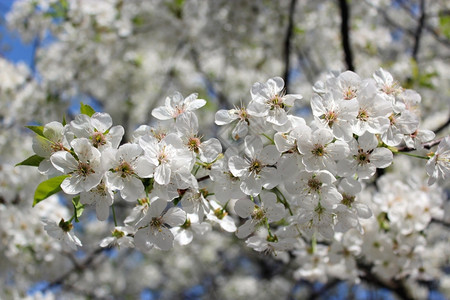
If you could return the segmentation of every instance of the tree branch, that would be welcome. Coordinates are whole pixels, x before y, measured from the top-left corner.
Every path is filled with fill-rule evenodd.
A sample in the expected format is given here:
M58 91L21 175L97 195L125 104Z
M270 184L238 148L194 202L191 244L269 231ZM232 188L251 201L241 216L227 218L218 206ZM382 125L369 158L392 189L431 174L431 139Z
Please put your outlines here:
M291 41L293 32L294 14L297 1L298 0L291 0L289 10L289 16L284 43L284 74L283 76L285 84L286 93L290 93L290 80L289 76L290 68L290 61Z
M434 223L439 224L449 229L450 229L450 223L447 222L443 220L433 218L431 221L431 223Z
M367 283L372 284L377 287L387 289L393 293L394 293L401 299L411 300L414 299L410 294L403 282L400 280L392 280L388 282L385 281L376 276L371 270L372 266L361 261L357 261L358 268L362 271L361 278L367 282Z
M350 8L346 0L339 0L339 4L341 15L341 33L342 43L344 54L347 69L351 71L355 71L353 60L353 54L351 49L350 40L350 28L349 24L350 20Z
M450 40L440 35L438 30L432 27L424 22L423 27L423 29L427 30L436 40L446 46L450 46ZM413 12L413 8L404 1L400 1L400 4L401 8L405 10L415 21L420 23L421 21L422 15L417 19ZM422 13L424 12L425 8L425 6L422 7L422 2L424 2L424 0L422 0L421 3L421 9Z
M93 262L96 257L104 251L107 249L105 248L99 247L92 252L87 259L85 259L82 263L78 263L69 257L73 263L73 267L62 275L54 280L48 283L43 289L43 291L47 290L62 284L64 283L66 279L68 279L70 275L74 272L80 272L88 268Z
M328 281L323 287L318 290L312 292L308 297L309 300L312 300L317 299L321 296L324 296L325 294L326 293L334 288L340 283L343 281L337 279L333 279L333 280Z
M441 142L443 138L438 138L440 139L433 140L422 144L423 148L428 150L437 145ZM417 150L416 148L411 148L404 146L406 147L401 147L397 148L398 151L405 152L409 152Z
M420 17L419 19L417 28L414 36L414 40L415 40L413 49L412 53L412 57L417 63L418 61L418 53L420 45L420 42L423 30L425 23L426 16L425 7L425 0L421 0L420 5Z
M444 129L450 125L450 115L449 117L445 123L440 126L436 129L434 130L435 134L437 134L444 130Z
M213 83L208 77L204 71L200 63L198 51L197 53L196 49L192 48L191 50L191 54L194 64L195 67L198 72L203 75L207 89L211 91L218 100L219 104L219 107L224 108L228 107L230 104L226 96L220 91L216 89Z

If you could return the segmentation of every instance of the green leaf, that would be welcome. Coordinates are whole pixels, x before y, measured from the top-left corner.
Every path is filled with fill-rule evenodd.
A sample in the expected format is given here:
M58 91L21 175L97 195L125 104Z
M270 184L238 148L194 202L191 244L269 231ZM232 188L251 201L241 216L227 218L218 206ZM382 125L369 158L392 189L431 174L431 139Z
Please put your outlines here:
M79 222L78 218L81 216L84 210L84 205L80 203L80 196L77 196L73 198L72 201L74 208L74 214L75 222Z
M144 18L141 16L136 16L132 19L133 25L140 26L144 24Z
M380 228L386 231L389 231L390 227L390 223L388 218L387 213L383 212L377 216L377 220Z
M63 175L55 177L54 177L40 183L37 188L34 195L33 207L40 202L44 200L50 196L60 191L61 191L60 185L63 181L66 178L70 176L68 175Z
M46 158L36 155L34 155L15 165L16 166L22 166L20 165L27 166L39 166L39 164Z
M66 19L68 14L69 6L68 0L61 0L59 1L54 3L50 5L50 10L44 13L44 16L48 18L48 17L57 19L62 18L62 19Z
M166 4L169 10L179 19L181 19L183 10L183 7L185 0L174 0L171 2L167 2Z
M90 106L81 102L80 109L81 114L84 114L89 116L90 118L95 112L95 110Z
M31 130L37 134L37 135L45 137L44 136L43 134L44 126L24 126L27 128Z
M439 19L440 30L444 36L450 39L450 15L442 15L444 16L440 16Z
M65 113L63 116L62 125L65 126L67 124L66 119Z
M293 30L295 34L303 35L306 31L304 31L306 30L298 26L294 26Z

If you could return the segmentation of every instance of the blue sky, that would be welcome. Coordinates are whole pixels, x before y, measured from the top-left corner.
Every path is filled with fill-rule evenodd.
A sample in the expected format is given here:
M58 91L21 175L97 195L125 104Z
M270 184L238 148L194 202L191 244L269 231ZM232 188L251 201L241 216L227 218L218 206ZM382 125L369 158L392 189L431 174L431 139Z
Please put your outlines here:
M7 13L11 8L14 1L12 0L0 0L0 55L13 62L23 61L30 66L32 60L33 52L33 44L23 44L18 36L18 34L13 32L9 32L5 24L5 17Z

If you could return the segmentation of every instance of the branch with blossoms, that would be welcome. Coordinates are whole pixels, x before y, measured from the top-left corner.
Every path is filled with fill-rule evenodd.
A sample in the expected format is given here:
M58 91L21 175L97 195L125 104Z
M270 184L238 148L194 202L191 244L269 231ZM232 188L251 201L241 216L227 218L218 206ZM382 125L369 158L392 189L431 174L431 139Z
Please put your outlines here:
M422 270L419 263L408 269L395 265L397 257L417 251L411 238L421 239L420 234L438 213L434 212L438 205L424 201L402 206L382 194L374 198L375 205L363 201L364 186L378 170L388 168L397 154L408 148L435 147L434 132L420 128L417 107L422 99L415 91L402 89L387 71L380 69L370 78L363 79L351 71L329 76L326 80L315 84L311 104L314 120L310 123L295 115L296 103L302 100L302 95L285 94L284 82L279 76L252 85L250 103L240 108L219 110L215 115L215 123L223 128L217 138L203 139L195 112L207 103L193 94L185 98L179 92L167 97L163 106L153 109L152 116L158 120L153 126L142 125L133 132L129 143L121 144L124 133L123 126L114 125L108 113L95 112L91 106L81 104L81 114L69 123L52 122L43 126L29 126L36 134L33 144L35 154L19 164L37 167L42 174L50 177L38 186L34 198L34 206L62 190L73 206L73 217L56 223L45 219L45 229L49 235L61 241L69 248L74 250L83 245L73 232L73 222L82 222L86 206L93 206L99 221L113 219L115 225L110 236L99 242L101 247L137 247L140 251L160 250L169 251L176 244L187 245L216 226L245 240L246 245L256 251L285 257L290 251L302 267L293 275L303 279L312 275L307 269L322 261L333 266L343 264L348 268L344 279L359 279L356 258L363 257L377 275L383 274L385 280L400 279ZM450 137L444 137L434 153L428 153L426 167L430 185L444 182L450 174ZM117 219L116 203L130 203L134 206L124 219ZM389 178L383 175L379 189L390 186ZM393 244L405 241L401 248Z

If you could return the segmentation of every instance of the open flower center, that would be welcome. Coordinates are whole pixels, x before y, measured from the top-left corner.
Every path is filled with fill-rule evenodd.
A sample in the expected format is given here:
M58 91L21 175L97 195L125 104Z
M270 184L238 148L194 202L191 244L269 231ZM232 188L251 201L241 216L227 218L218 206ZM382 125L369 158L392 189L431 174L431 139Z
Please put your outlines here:
M346 194L347 193L342 193L343 199L341 201L342 204L348 206L346 207L351 207L351 206L355 200L355 196Z
M153 217L152 220L151 220L149 225L154 228L160 230L164 223L163 221L163 217L161 216L157 217Z
M402 92L402 89L398 82L393 82L390 84L386 84L382 87L382 91L387 94L394 94L394 95Z
M362 109L360 109L357 116L357 119L361 120L359 121L367 122L369 117L366 110Z
M244 121L247 123L249 123L249 116L247 112L245 107L240 107L239 109L236 105L235 107L234 114L236 114L238 116L239 120Z
M265 216L265 214L263 210L259 207L255 205L254 209L251 215L252 219L259 220L263 219Z
M344 94L343 96L344 100L350 100L356 97L357 95L357 89L355 87L351 87L349 86L344 90Z
M214 215L219 219L223 219L224 217L228 215L228 213L223 209L219 207L220 208L218 208L214 210Z
M132 167L128 162L124 161L114 170L117 172L119 172L121 177L124 178L125 178L135 173Z
M258 160L256 160L256 159L252 161L248 169L248 170L250 173L255 172L253 173L259 174L263 167L264 167L262 163Z
M94 132L92 136L90 137L92 141L93 146L97 148L106 144L106 139L102 132Z
M318 179L316 178L312 178L308 180L308 186L310 189L310 191L319 192L321 188L322 184L322 182Z
M372 150L365 152L362 148L358 149L358 154L353 157L357 160L357 161L359 165L364 165L370 163L370 154L374 151Z
M332 111L328 111L327 113L320 116L320 119L324 119L328 124L330 128L332 127L334 123L337 119L338 116L336 112Z
M396 124L396 121L395 114L391 114L388 118L390 122L390 124L391 126Z
M150 131L153 136L159 141L160 141L167 135L166 132L165 132L161 130L156 130L152 128Z
M324 146L319 144L315 144L313 150L311 150L311 152L313 155L322 157L323 156L326 154L325 148Z
M272 110L276 108L281 108L282 110L285 106L284 102L283 104L283 99L279 95L275 95L275 96L271 98L271 99L267 101L267 104L270 105L270 109Z
M164 164L169 162L169 158L165 150L165 147L162 148L157 157L159 164Z
M173 116L175 118L176 118L185 112L185 108L184 105L176 105L174 109Z
M201 144L200 138L196 137L190 137L187 145L190 150L196 153L200 152L199 151L199 148Z
M117 229L116 229L112 232L112 236L118 239L123 237L124 235L125 237L125 233L124 232Z
M82 176L85 177L95 172L88 163L79 162L77 169L77 173Z
M64 146L63 146L62 142L53 142L50 147L51 147L51 151L54 153L55 152L62 151L64 150Z

